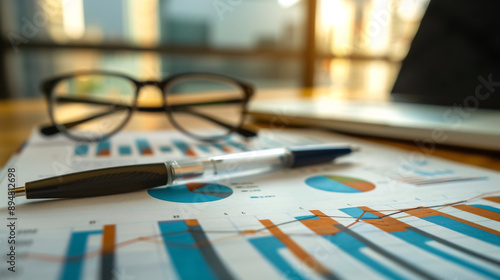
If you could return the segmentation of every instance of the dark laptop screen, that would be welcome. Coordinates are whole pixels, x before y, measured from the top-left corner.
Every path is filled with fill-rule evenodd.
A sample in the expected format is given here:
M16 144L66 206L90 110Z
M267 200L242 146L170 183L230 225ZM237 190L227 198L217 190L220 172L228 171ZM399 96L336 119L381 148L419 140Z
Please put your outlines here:
M414 102L452 106L456 104L474 107L491 108L500 109L500 0L431 0L420 26L412 43L408 54L404 61L392 91L393 99L397 101Z

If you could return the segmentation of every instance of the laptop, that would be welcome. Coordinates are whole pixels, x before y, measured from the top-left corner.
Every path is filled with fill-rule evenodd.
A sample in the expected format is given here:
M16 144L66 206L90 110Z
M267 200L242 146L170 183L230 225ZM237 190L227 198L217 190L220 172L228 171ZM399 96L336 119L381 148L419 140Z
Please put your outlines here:
M496 15L500 9L500 1L494 0L477 1L463 0L431 0L415 36L392 89L389 101L380 102L360 101L323 101L290 99L267 101L254 101L249 104L249 114L258 120L266 120L291 125L328 128L336 131L409 140L425 147L436 144L442 144L500 151L500 28L500 18Z

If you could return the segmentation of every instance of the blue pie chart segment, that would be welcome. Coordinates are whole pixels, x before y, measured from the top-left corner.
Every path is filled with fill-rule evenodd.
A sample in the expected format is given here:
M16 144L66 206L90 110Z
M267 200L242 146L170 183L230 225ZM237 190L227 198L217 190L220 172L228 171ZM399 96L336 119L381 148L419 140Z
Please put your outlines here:
M224 185L209 183L188 183L186 184L176 185L160 188L150 189L147 191L149 195L157 199L165 201L181 203L200 203L217 201L229 197L234 191L230 188Z
M317 176L310 177L305 180L305 183L309 186L321 190L330 192L347 193L360 193L370 191L375 189L375 184L359 179L351 177L340 176L332 175L319 175Z

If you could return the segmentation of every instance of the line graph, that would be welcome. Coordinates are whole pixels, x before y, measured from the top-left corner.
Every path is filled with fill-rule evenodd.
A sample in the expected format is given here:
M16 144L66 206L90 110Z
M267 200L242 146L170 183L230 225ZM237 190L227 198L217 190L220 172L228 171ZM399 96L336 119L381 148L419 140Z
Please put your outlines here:
M35 253L28 253L27 258L46 262L61 263L70 268L62 279L77 279L84 260L99 258L105 269L101 270L102 275L108 273L117 251L124 247L143 242L163 245L166 251L177 259L181 256L193 257L190 252L194 252L211 273L216 278L229 273L220 257L214 257L214 246L240 238L246 239L267 258L270 264L283 271L290 271L290 264L277 253L288 249L296 258L318 274L331 279L340 277L307 252L294 238L302 236L321 237L342 249L360 262L371 267L379 273L391 278L398 278L402 276L395 273L391 267L380 263L375 259L356 253L366 247L378 252L395 264L425 278L433 278L429 272L413 265L370 241L354 229L356 225L368 224L407 243L418 247L429 253L451 262L459 264L486 277L498 276L497 272L462 260L453 255L427 246L427 241L433 241L490 264L499 266L500 260L483 255L414 227L401 220L410 217L418 216L422 218L438 216L448 217L452 216L441 211L448 208L474 210L480 209L489 212L479 212L483 214L499 213L471 205L478 205L477 200L488 201L497 201L496 196L500 191L480 194L469 199L448 203L423 207L423 206L401 209L374 209L364 206L339 209L348 215L327 215L318 210L311 210L309 216L298 216L288 221L277 223L264 219L259 220L263 227L243 230L207 230L196 220L178 220L158 222L160 233L146 236L141 236L118 242L111 237L116 229L113 225L105 225L101 231L81 232L82 238L70 242L66 256ZM103 235L101 248L83 252L85 236L96 235ZM488 231L499 239L500 233L472 222L453 217L455 221L471 226L479 230ZM285 231L287 224L301 223L312 231L308 233ZM180 271L178 275L190 275L191 272L178 263L174 266ZM343 226L339 220L352 221ZM297 279L301 278L300 272L296 271ZM345 238L350 238L352 242L345 242ZM217 239L218 234L225 235ZM477 235L468 236L477 239Z

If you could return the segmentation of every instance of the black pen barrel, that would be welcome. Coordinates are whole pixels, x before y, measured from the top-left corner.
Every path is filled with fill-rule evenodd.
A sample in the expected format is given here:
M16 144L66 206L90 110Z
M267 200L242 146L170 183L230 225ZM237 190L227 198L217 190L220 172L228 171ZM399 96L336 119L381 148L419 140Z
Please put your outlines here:
M168 172L164 163L158 163L156 164L149 164L109 168L75 173L29 182L25 186L25 194L27 199L40 198L73 198L97 196L128 192L160 186L166 185L168 181Z

